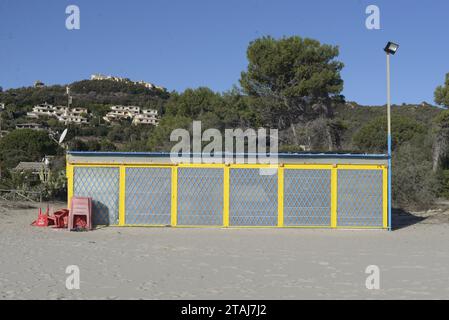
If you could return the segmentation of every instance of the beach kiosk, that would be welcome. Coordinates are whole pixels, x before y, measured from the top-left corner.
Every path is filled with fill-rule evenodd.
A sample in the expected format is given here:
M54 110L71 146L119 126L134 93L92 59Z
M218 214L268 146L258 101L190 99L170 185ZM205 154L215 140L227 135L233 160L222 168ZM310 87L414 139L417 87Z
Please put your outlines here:
M193 163L182 161L174 162L169 153L113 152L67 152L68 202L74 196L92 198L93 225L132 226L211 227L291 227L324 228L364 228L389 229L391 225L388 213L388 156L380 154L342 154L278 153L278 164L236 163Z

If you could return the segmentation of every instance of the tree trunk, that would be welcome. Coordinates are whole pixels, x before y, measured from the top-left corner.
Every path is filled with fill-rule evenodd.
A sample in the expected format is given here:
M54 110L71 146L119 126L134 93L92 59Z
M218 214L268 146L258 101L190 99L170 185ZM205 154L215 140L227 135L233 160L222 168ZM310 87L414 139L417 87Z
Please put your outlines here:
M439 169L441 154L442 147L441 144L437 136L435 143L434 142L433 153L432 157L433 163L432 168L433 172L435 172Z
M328 143L328 150L331 151L333 150L333 144L332 133L330 129L330 127L328 124L326 127L326 132Z
M290 121L290 126L294 137L294 141L295 145L298 145L299 143L296 130L295 125L291 122Z

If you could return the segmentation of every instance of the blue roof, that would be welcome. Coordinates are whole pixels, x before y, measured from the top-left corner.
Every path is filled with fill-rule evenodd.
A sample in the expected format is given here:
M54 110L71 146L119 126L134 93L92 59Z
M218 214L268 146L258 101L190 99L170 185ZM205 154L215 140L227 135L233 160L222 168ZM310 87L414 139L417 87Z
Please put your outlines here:
M363 159L388 159L388 154L373 154L339 153L278 153L276 154L271 154L271 156L282 158L298 158L296 159L305 158L340 158ZM169 152L108 152L98 151L100 152L92 151L68 151L67 154L77 156L103 156L107 157L111 156L130 157L170 157L171 153ZM244 154L234 153L234 156L256 156L259 154L252 153L248 153ZM190 156L201 156L201 154L197 153L190 153ZM222 153L222 155L227 155L227 153Z

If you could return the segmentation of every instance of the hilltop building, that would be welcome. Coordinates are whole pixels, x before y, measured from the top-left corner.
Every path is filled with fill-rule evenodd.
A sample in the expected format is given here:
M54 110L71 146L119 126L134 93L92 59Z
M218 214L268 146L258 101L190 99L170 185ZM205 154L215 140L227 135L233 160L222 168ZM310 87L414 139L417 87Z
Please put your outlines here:
M164 90L164 88L142 80L138 81L133 81L127 78L112 76L108 75L96 74L92 74L90 78L90 80L110 80L120 82L126 82L130 83L143 85L147 88L149 89L153 89Z
M34 83L34 87L36 88L40 88L45 87L45 85L42 81L38 80L37 79Z

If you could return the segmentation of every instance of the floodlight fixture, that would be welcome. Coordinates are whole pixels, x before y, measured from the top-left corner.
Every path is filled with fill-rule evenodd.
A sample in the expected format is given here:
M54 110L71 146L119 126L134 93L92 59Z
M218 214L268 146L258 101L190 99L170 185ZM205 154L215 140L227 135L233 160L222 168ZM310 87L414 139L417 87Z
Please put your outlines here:
M398 49L399 47L399 45L390 41L389 41L385 47L384 50L387 54L391 54L394 55Z

